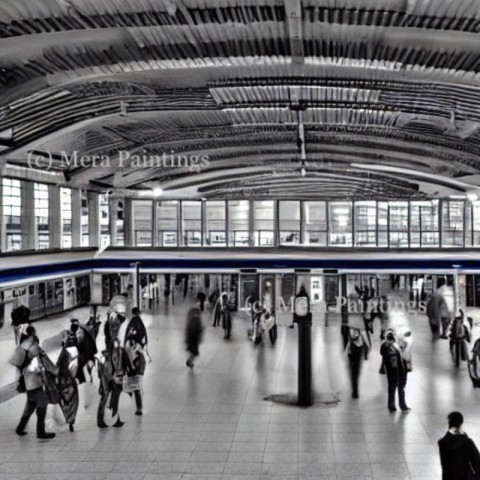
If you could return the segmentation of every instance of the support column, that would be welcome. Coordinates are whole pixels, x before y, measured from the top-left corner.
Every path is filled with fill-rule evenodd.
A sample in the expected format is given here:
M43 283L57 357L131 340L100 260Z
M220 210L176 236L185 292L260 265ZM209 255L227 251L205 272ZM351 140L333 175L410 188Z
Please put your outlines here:
M158 200L153 200L152 205L152 247L156 247L159 246L158 231L157 212Z
M81 247L82 244L81 239L82 235L81 228L81 215L82 211L81 200L81 191L78 189L71 189L72 207L72 248Z
M124 205L124 228L125 246L134 246L133 239L133 230L132 207L132 198L125 198Z
M49 239L51 249L58 249L62 247L62 229L61 216L60 193L60 187L57 185L50 185L49 188Z
M254 218L255 212L255 207L254 209L255 204L253 200L249 200L249 236L248 234L249 241L249 245L250 247L255 246L255 236L254 238L255 222Z
M32 250L36 249L36 227L35 222L34 183L30 181L21 181L21 199L22 203L21 216L21 226L22 244L21 246L22 250Z
M109 198L109 223L110 241L110 245L115 246L117 245L117 230L118 208L118 198Z
M99 195L95 192L88 192L87 196L88 202L89 231L89 247L100 247L100 229L99 206Z

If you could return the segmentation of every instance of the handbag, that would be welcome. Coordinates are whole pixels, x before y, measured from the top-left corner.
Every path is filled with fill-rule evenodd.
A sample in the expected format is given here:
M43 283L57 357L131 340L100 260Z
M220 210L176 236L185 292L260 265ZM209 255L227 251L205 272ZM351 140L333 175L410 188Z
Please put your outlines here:
M24 364L26 360L27 355L27 351L23 348L19 346L17 346L14 351L12 355L8 361L10 364L16 367L21 369Z

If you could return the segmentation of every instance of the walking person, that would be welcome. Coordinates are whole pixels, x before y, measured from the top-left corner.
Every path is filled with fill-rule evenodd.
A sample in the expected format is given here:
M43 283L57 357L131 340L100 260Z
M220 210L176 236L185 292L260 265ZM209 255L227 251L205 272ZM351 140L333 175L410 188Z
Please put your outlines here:
M380 353L382 357L388 381L388 408L390 412L396 411L395 400L396 391L398 390L399 405L402 411L406 411L410 410L405 401L406 370L404 361L402 357L402 352L396 340L394 332L392 329L387 329L385 333L385 339L381 346Z
M186 349L189 353L189 356L186 362L186 365L191 368L194 366L194 361L197 356L199 356L199 347L203 334L203 328L200 308L196 307L192 307L188 312L187 317L185 337Z
M366 333L358 328L350 327L349 330L347 344L345 348L347 352L349 361L350 375L352 390L352 399L359 399L358 384L363 359L367 360L370 346Z
M125 350L128 357L126 361L127 366L126 370L126 374L123 378L123 391L131 396L133 395L135 400L136 408L135 414L138 416L143 414L143 397L142 393L143 383L143 377L146 365L146 361L144 353L140 344L135 342L133 338L128 338Z
M55 437L55 433L45 431L45 421L48 403L48 399L44 387L44 383L42 375L42 365L39 358L41 350L34 326L29 326L26 331L27 338L21 343L20 347L25 350L28 358L28 363L21 372L24 378L27 398L26 404L21 418L16 430L17 435L22 436L26 434L25 428L32 414L36 411L37 421L36 430L38 439L51 439Z
M462 429L463 420L463 415L457 411L453 411L448 416L448 430L445 436L438 441L442 471L442 480L466 480L480 478L480 454L475 444Z

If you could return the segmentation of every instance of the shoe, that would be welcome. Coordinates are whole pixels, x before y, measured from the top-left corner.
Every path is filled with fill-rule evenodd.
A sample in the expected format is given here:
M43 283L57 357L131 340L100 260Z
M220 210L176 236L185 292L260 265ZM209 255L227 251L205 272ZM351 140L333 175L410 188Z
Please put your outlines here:
M69 430L70 432L74 432L74 426L73 424L69 424Z
M113 426L113 427L117 427L118 428L123 426L124 424L125 423L119 420L121 419L117 419L117 420Z
M18 427L15 431L18 436L23 436L27 434L27 432L23 430L19 430Z
M410 411L411 409L406 405L400 407L402 411Z
M293 329L294 327L293 323L292 325L289 326L290 329Z
M352 398L354 399L358 399L359 397L358 393L352 393Z
M141 410L137 410L135 413L135 415L140 416L144 415L143 414Z
M100 423L97 423L98 428L108 428L108 425L107 424L103 422L98 422Z
M56 435L55 433L51 432L44 432L46 433L38 434L37 437L39 439L53 439Z
M397 410L395 406L390 406L392 407L388 407L388 410L391 412L395 412Z

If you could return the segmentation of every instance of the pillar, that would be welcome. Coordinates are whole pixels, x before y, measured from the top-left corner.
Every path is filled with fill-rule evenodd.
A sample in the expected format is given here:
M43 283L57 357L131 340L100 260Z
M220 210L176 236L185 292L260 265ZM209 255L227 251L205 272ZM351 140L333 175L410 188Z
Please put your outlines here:
M118 203L119 199L115 198L109 198L109 223L110 241L110 245L115 246L117 245L117 231L118 209Z
M5 217L3 213L3 177L0 177L0 252L2 252L6 251L6 232Z
M134 246L133 237L133 220L132 198L125 198L124 207L124 237L126 246Z
M61 214L60 195L60 187L57 185L50 185L49 190L49 240L51 249L57 249L62 247L62 232Z
M72 207L72 247L75 248L83 246L81 240L82 235L81 228L81 215L82 211L81 198L81 191L78 189L71 189Z
M89 247L100 247L100 226L99 203L99 195L95 192L90 192L90 190L87 194L88 207L89 229Z
M30 181L21 181L21 198L22 204L21 215L21 236L22 234L21 246L22 250L32 250L36 249L36 231L35 212L34 189L34 183Z
M152 245L153 247L157 247L159 245L158 232L157 212L158 204L159 203L157 200L153 200L152 205L152 223L151 221L152 227Z

